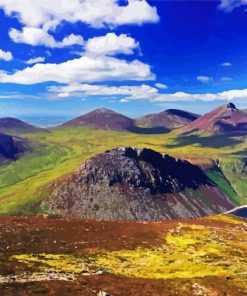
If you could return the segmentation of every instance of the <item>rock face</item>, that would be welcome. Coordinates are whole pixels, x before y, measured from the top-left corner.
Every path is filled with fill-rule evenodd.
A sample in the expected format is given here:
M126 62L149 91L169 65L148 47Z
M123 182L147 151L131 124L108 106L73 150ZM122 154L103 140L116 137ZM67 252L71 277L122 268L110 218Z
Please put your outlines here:
M150 149L118 148L98 155L82 164L75 172L65 179L53 185L53 192L48 200L43 203L43 207L64 217L83 219L110 220L152 220L190 218L198 217L223 212L234 207L231 201L211 182L200 168L184 160L177 160L167 155L163 155Z
M0 134L0 162L11 160L16 160L20 154L24 152L25 151L24 144L24 140L21 139L16 137L12 137L12 136L1 133Z
M8 130L12 130L22 132L28 132L32 131L36 129L35 127L25 122L15 118L5 117L7 118L0 118L0 131L4 132L4 131Z
M221 134L247 134L247 110L241 110L237 109L233 103L229 103L229 104L221 106L206 114L202 116L195 121L187 125L185 128L186 131L199 130L207 131L212 133Z
M103 129L107 130L109 129L122 130L126 130L134 125L134 121L131 119L123 115L111 110L103 108L99 109L97 109L93 111L81 116L74 119L63 124L62 126L73 126L88 125L98 129Z
M137 125L141 127L150 128L156 128L161 127L165 128L169 130L175 129L183 126L199 118L199 115L181 110L173 109L169 109L162 112L153 114L149 114L145 116L141 117L136 120Z

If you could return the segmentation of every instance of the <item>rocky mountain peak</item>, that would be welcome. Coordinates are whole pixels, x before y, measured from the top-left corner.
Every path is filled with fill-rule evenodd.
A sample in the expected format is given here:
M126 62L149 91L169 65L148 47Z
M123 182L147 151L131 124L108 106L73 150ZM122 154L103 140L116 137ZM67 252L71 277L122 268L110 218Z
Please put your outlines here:
M120 147L98 154L80 165L73 174L53 186L53 192L50 197L43 205L48 209L67 217L106 220L152 220L197 217L223 211L233 207L231 201L221 192L217 188L200 168L185 160L178 159L146 148Z
M227 108L233 110L231 111L235 110L238 110L235 105L236 104L234 104L230 102L230 103L227 104Z

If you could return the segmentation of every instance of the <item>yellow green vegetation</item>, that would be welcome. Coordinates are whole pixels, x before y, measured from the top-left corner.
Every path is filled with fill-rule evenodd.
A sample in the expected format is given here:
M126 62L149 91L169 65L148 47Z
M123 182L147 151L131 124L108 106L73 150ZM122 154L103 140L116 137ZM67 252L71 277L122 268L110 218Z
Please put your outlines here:
M87 127L69 127L67 128L58 128L19 135L27 139L31 144L31 151L16 161L4 165L0 165L0 214L33 214L40 209L38 206L41 200L47 196L47 187L58 178L73 171L81 162L91 157L108 149L123 146L132 146L149 148L178 157L198 158L205 159L205 157L215 159L220 159L224 173L228 178L240 196L236 198L236 194L220 176L212 174L212 178L231 198L239 203L246 203L245 195L246 189L246 176L241 175L235 178L236 170L241 171L241 158L247 146L246 137L241 137L229 138L222 136L213 136L196 133L187 135L182 135L180 129L167 134L155 135L136 134L128 132L109 131L101 130L94 130ZM237 169L233 164L238 164ZM235 169L233 174L232 167Z
M211 216L207 217L204 217L203 220L208 220L223 221L221 222L237 225L243 225L243 221L242 219L235 216L230 215L226 215L222 214L220 215Z
M60 271L79 273L87 270L92 272L99 268L107 272L121 276L154 279L184 279L201 278L209 276L220 277L230 277L240 285L240 282L246 278L247 270L247 247L246 243L247 223L241 222L237 218L235 223L233 217L227 217L220 216L218 220L231 223L231 229L223 228L192 224L180 223L166 234L163 245L144 248L140 247L133 250L121 250L110 252L102 251L98 251L87 257L75 257L70 255L34 254L26 254L13 256L12 259L25 263L29 266L39 266L39 268L54 268ZM206 220L210 225L210 221Z
M36 265L38 265L40 270L44 269L47 271L54 271L73 273L77 274L79 273L86 272L90 272L89 268L84 262L84 261L79 258L70 255L42 254L35 255L25 254L19 254L21 255L16 255L11 258L18 260L20 262L27 263L28 267L32 267Z

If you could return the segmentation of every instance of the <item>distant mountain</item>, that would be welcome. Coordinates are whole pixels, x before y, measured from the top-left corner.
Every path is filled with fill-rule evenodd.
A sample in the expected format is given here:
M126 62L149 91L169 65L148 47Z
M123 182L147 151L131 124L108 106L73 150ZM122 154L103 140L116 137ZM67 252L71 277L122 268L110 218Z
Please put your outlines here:
M247 110L241 110L237 109L233 102L216 108L212 111L202 116L185 127L186 132L187 131L200 130L218 134L247 134Z
M25 122L15 118L8 117L4 118L0 118L0 131L3 132L13 130L13 131L26 132L35 131L33 130L38 129L33 126Z
M150 114L144 116L136 119L136 124L141 127L148 128L165 128L169 130L175 129L183 126L199 118L199 115L185 111L181 110L173 109L169 109L158 113Z
M91 126L98 129L103 129L107 130L109 129L122 130L126 130L132 126L134 125L134 120L131 119L121 114L111 110L104 108L100 108L81 116L66 122L61 126L75 126L86 125Z
M220 213L233 208L234 206L230 199L209 179L203 170L187 161L173 158L168 155L164 155L149 149L117 148L95 156L84 163L72 174L54 184L51 189L52 192L48 200L43 202L43 207L64 217L83 219L112 220L153 220L193 218Z
M0 163L12 160L16 160L20 155L20 154L24 153L26 149L25 146L25 142L23 139L11 136L6 134L0 133Z

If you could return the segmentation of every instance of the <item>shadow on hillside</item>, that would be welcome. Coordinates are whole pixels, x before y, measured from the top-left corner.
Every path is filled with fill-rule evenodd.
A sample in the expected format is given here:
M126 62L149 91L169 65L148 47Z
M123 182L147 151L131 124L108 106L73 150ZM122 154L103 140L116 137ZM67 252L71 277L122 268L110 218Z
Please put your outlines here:
M207 137L202 137L198 135L193 135L183 134L178 138L176 143L167 145L168 148L174 148L186 146L196 144L198 144L204 147L213 148L221 148L227 146L231 146L236 145L241 143L241 140L232 137L220 135L209 136Z
M166 128L162 127L148 128L146 128L134 126L133 127L129 127L128 130L129 131L133 133L140 134L165 134L170 132L170 130Z

